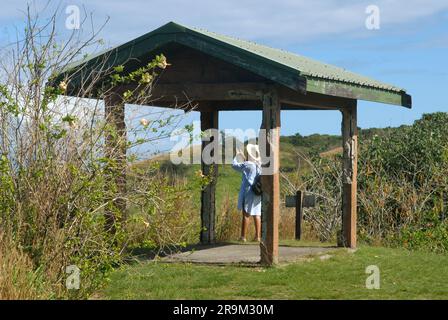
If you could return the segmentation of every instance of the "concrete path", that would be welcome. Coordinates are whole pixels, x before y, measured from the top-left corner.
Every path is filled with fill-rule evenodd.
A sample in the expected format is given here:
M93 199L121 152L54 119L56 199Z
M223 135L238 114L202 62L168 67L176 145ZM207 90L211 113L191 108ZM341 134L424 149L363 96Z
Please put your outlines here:
M257 264L260 260L260 249L258 244L226 244L222 245L201 246L189 251L170 255L162 259L168 262L186 262L208 264ZM333 247L301 247L279 246L279 263L291 262L312 256L324 254L331 250L337 249Z

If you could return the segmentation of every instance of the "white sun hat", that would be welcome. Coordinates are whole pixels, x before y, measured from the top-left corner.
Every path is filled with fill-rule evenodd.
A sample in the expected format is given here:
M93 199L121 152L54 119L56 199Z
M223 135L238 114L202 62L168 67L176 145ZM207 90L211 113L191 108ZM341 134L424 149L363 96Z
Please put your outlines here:
M247 145L248 159L250 161L252 161L259 165L261 165L261 157L259 149L259 146L255 144L249 144Z

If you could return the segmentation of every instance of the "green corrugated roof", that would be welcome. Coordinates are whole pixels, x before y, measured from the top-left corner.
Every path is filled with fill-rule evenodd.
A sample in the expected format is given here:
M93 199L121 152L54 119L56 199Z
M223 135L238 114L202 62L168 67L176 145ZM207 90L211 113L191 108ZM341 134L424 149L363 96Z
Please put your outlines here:
M246 69L287 87L304 92L306 91L349 98L374 101L411 107L411 97L407 95L404 89L363 76L332 65L327 64L293 53L269 47L252 42L218 34L206 30L183 26L173 22L171 22L155 30L106 52L73 64L69 67L71 71L82 65L95 65L95 62L105 54L109 55L109 65L116 65L121 64L133 57L139 57L158 49L171 42L176 42L204 52Z
M196 28L188 28L204 35L240 48L247 51L292 68L298 71L303 76L337 81L371 87L381 89L399 92L405 90L392 85L377 81L373 79L351 72L339 67L320 62L316 60L286 51L258 44L254 42L239 39L219 34L202 29Z

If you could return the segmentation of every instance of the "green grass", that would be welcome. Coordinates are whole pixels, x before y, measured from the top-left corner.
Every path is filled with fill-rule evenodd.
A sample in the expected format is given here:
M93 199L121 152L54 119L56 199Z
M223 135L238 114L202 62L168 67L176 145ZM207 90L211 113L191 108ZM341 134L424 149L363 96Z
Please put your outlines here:
M364 246L354 253L350 253L344 250L335 251L330 259L326 260L315 259L273 268L252 268L233 266L210 266L186 264L171 264L151 262L126 266L112 273L110 284L99 294L103 299L448 299L448 256L421 252L411 252L406 250ZM365 288L366 277L365 268L370 265L377 265L381 273L381 288L377 290Z
M230 200L236 203L237 201L239 190L241 183L241 174L233 169L230 165L220 165L218 170L218 177L216 191L216 207L220 209L227 196Z
M229 200L236 202L238 197L239 189L241 182L241 174L233 169L232 169L231 165L219 165L218 170L218 177L216 191L216 207L220 208L221 204L225 201L226 197L229 196ZM191 188L192 196L193 196L192 201L193 205L195 205L195 209L200 209L200 189L196 186ZM190 165L187 169L185 174L187 178L193 179L194 176L199 169L200 171L200 165Z

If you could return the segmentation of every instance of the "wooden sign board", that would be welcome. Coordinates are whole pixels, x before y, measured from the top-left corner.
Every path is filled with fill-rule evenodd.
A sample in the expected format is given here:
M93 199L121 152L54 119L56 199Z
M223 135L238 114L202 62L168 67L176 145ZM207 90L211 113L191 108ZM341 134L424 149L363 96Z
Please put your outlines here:
M296 207L296 217L295 234L295 238L300 241L301 235L301 229L303 213L303 208L314 207L316 203L315 196L313 195L309 195L299 190L296 193L296 195L286 196L285 201L285 207Z
M302 207L304 208L315 207L316 203L315 195L310 195L306 194L303 196ZM297 196L295 195L290 195L285 197L285 206L288 207L296 207L297 200Z

